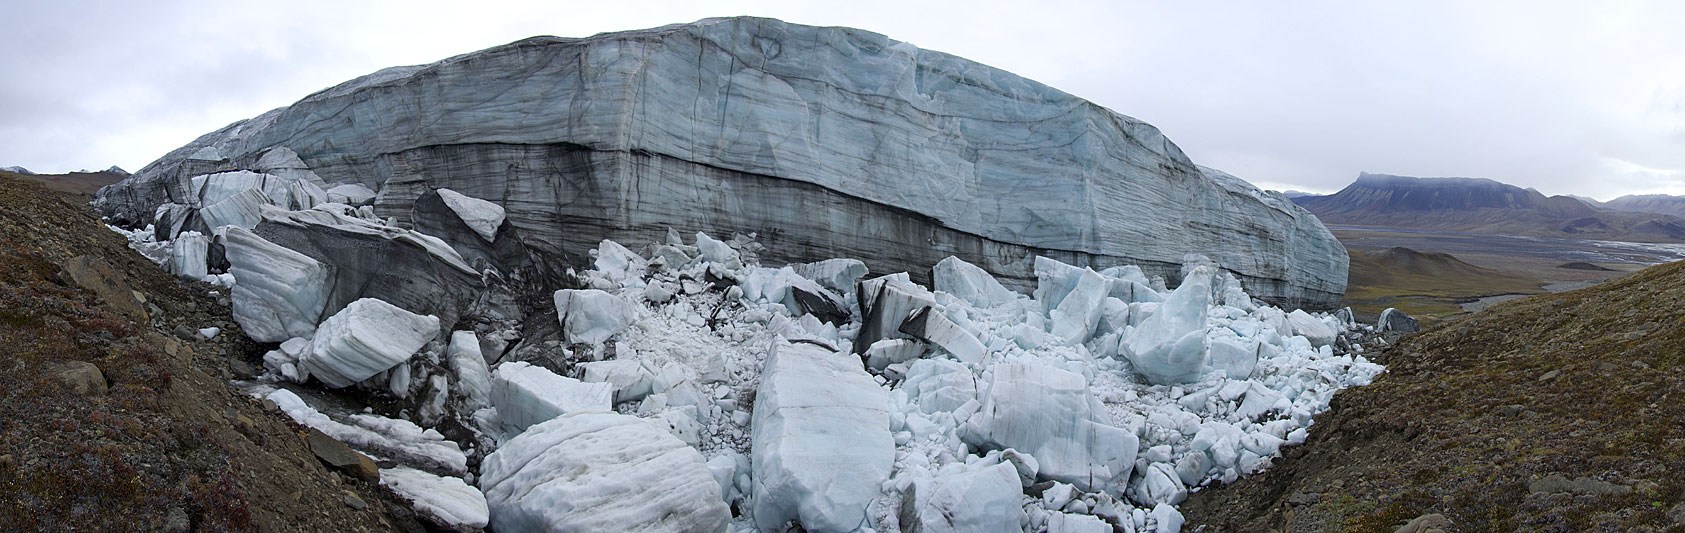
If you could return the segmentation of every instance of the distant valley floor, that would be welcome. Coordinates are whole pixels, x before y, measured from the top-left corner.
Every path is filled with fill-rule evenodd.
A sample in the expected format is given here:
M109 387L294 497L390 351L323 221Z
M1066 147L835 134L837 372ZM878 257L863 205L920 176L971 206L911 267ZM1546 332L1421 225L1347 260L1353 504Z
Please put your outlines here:
M1373 317L1386 307L1396 307L1429 322L1479 309L1503 299L1524 295L1571 290L1633 272L1649 265L1685 259L1685 245L1641 243L1478 234L1417 229L1330 225L1332 232L1352 254L1352 271L1346 301L1361 316ZM1449 254L1459 266L1443 265L1417 257L1382 253L1399 247L1429 255Z

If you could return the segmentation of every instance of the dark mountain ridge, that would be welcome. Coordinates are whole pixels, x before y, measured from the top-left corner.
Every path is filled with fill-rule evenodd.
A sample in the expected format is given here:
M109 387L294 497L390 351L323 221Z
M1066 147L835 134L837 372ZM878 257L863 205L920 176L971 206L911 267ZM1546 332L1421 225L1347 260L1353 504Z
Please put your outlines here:
M1537 191L1482 178L1425 178L1363 173L1353 184L1332 195L1295 198L1294 202L1306 208L1326 223L1372 226L1413 228L1532 236L1588 238L1642 242L1685 242L1685 219L1666 214L1633 212L1598 208L1570 196L1547 196Z

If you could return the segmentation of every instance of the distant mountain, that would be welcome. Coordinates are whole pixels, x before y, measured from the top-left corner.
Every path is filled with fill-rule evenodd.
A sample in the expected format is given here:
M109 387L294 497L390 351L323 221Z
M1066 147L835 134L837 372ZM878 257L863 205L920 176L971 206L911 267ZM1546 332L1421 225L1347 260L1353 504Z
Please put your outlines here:
M1319 196L1318 194L1294 190L1281 191L1283 196L1290 199L1295 199L1303 197Z
M1649 195L1630 195L1617 198L1606 203L1608 207L1624 211L1664 214L1685 217L1685 197L1660 194L1653 194Z
M1592 207L1601 209L1608 207L1605 203L1590 197L1578 195L1565 195L1571 198L1577 199Z
M1332 195L1293 199L1326 223L1533 236L1589 238L1646 242L1685 242L1685 219L1669 215L1600 209L1579 199L1566 196L1546 196L1538 192L1488 179L1472 178L1422 178L1363 173L1353 184Z
M100 188L117 182L129 177L129 173L120 168L114 166L108 170L97 172L82 171L63 174L38 174L19 167L0 168L0 174L9 174L17 177L36 180L45 184L51 189L90 197Z

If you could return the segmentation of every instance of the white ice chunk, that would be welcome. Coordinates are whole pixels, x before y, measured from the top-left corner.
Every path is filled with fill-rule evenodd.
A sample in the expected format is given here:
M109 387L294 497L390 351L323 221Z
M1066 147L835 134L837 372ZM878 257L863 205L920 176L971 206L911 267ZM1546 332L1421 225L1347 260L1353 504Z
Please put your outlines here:
M1103 405L1091 394L1082 375L1039 363L1004 363L991 366L992 380L983 395L981 410L970 418L962 435L966 442L978 447L1002 449L1010 448L1034 457L1039 463L1039 477L1070 483L1085 491L1106 491L1119 495L1131 473L1138 447L1138 438L1131 432L1115 427Z
M587 383L555 374L547 369L523 362L516 361L499 364L492 374L492 393L493 403L504 423L519 430L569 413L586 412L606 412L612 409L613 387L606 383Z
M953 532L1018 532L1023 530L1020 524L1024 514L1021 506L1022 492L1017 471L1011 463L1002 463L968 472L915 481L912 490L908 492L910 502L903 503L902 516L914 518L917 522L916 530L930 533ZM904 529L913 525L905 522L901 523Z
M726 243L712 238L699 231L696 235L696 245L703 260L717 264L729 270L735 270L743 267L739 252Z
M311 375L333 388L344 387L366 379L406 361L439 332L439 319L431 315L414 314L379 299L364 298L353 302L323 322L312 338L310 350L301 362Z
M413 503L417 511L433 516L445 524L466 526L472 528L484 528L489 522L489 511L485 497L480 490L464 482L461 478L437 476L427 472L401 466L380 470L380 484L389 488L396 494Z
M632 304L613 294L601 290L591 289L582 290L564 289L556 292L554 298L558 315L565 337L569 342L599 345L630 325L635 315Z
M498 531L725 531L732 514L720 495L722 490L699 452L648 421L615 413L574 413L532 426L486 457L480 482L492 513L491 527Z
M239 280L232 290L232 315L247 336L258 342L279 342L290 338L311 336L324 309L330 288L327 284L327 268L308 256L270 242L243 228L231 228L226 232L225 245L231 273Z
M864 263L855 259L828 259L821 261L810 263L790 265L797 274L807 279L814 281L828 289L841 294L846 294L854 289L855 282L866 275L868 270Z
M448 351L451 366L457 374L457 382L459 390L464 398L467 411L471 412L491 405L492 388L490 374L477 337L473 331L456 331L451 334Z
M1250 378L1255 371L1258 363L1261 346L1255 341L1244 341L1240 339L1229 337L1214 337L1209 340L1210 365L1215 369L1224 371L1229 379L1238 380L1244 380Z
M1157 310L1122 340L1119 351L1133 364L1135 370L1153 384L1176 384L1196 381L1203 372L1208 353L1208 344L1205 326L1207 311L1210 306L1212 273L1209 267L1201 266L1195 268L1183 282Z
M1071 345L1079 344L1087 340L1093 333L1100 319L1104 301L1108 297L1106 280L1088 268L1075 272L1073 282L1058 304L1049 311L1049 331L1053 338L1064 344Z
M1178 533L1184 522L1184 518L1178 510L1172 505L1165 503L1160 503L1154 507L1150 514L1158 523L1154 533Z
M614 241L604 239L593 252L595 269L610 281L620 286L626 286L632 281L639 281L647 268L648 262L640 256Z
M177 276L184 279L197 280L208 276L208 248L209 240L201 233L193 231L179 233L172 242L171 253L171 270Z
M1332 344L1336 335L1335 331L1321 320L1302 310L1295 310L1287 315L1293 334L1302 336L1309 340L1313 346L1324 346Z
M201 328L196 331L207 340L213 339L220 333L221 329L216 327L207 327L205 328Z
M944 359L927 359L915 361L908 369L901 389L915 400L921 413L932 414L941 412L956 413L956 418L962 421L968 417L961 417L957 414L968 401L976 405L977 399L976 379L968 369L958 363Z
M997 280L981 268L950 255L932 267L934 290L945 292L970 303L975 307L986 308L1001 305L1015 301L1019 295L1001 285Z
M444 204L454 212L477 234L488 243L495 240L497 230L504 223L505 211L503 207L489 201L467 196L452 190L442 188L436 190Z
M583 369L582 381L596 383L608 383L614 387L614 403L633 401L639 401L652 392L654 376L639 360L618 359L605 361L585 362L577 365Z
M808 531L852 531L865 525L867 506L880 496L895 460L895 444L890 432L889 394L862 368L859 359L808 344L776 343L766 359L753 410L752 441L754 516L757 526L764 530L779 528L794 519Z
M1110 533L1114 530L1109 524L1097 517L1090 515L1071 514L1062 512L1048 512L1046 533Z

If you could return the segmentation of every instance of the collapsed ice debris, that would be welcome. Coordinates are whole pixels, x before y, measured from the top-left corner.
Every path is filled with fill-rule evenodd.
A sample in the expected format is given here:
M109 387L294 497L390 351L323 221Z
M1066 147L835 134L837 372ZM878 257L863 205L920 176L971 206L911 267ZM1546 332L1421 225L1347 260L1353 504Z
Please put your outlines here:
M163 257L177 273L217 281L232 273L234 315L248 337L279 345L263 357L269 378L397 397L400 418L318 409L289 390L259 389L296 419L374 455L406 465L382 473L392 488L442 524L480 525L473 491L485 490L485 521L493 527L540 530L692 524L704 529L777 529L793 523L812 531L881 530L1174 530L1182 519L1173 507L1193 491L1266 468L1282 446L1302 442L1312 418L1341 387L1366 384L1381 369L1355 353L1361 343L1335 341L1367 329L1348 320L1258 305L1220 264L1192 255L1175 286L1126 266L1096 270L1036 257L1037 287L1031 296L1010 291L981 269L952 256L932 267L934 291L899 273L870 277L863 263L841 259L773 268L758 265L751 238L669 237L640 251L603 240L568 288L542 284L510 226L477 199L439 190L414 212L414 225L451 233L442 239L304 196L264 196L253 228L230 225L178 233ZM263 181L250 176L205 181L213 197L259 190ZM355 243L373 257L340 258L325 251L333 243Z

